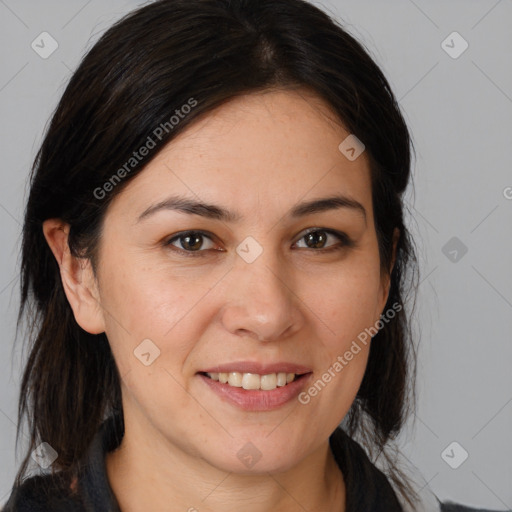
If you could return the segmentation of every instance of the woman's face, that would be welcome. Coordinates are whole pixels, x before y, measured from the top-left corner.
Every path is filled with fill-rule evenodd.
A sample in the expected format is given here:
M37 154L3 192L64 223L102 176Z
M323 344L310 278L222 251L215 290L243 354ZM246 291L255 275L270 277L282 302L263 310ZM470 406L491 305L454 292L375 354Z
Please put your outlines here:
M381 272L372 206L370 176L366 153L350 161L337 146L350 134L329 119L326 105L313 95L288 91L249 95L229 102L179 135L113 200L106 214L99 255L98 284L101 319L119 369L127 429L149 446L197 457L222 470L241 473L287 470L322 446L350 408L365 372L370 343L358 343L360 349L351 359L345 356L361 332L377 323L387 300L388 280ZM308 203L339 197L337 206L303 207ZM282 373L307 374L285 387ZM214 378L226 379L217 373L228 373L228 384L204 375L209 370Z

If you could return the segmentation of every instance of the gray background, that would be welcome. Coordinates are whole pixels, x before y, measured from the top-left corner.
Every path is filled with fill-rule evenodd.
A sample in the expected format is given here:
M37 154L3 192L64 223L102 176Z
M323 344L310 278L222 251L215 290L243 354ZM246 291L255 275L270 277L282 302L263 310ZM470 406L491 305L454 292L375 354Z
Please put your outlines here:
M399 440L404 453L422 476L423 493L431 489L441 498L496 509L512 509L512 340L512 240L512 159L510 150L512 139L512 1L333 0L316 3L345 23L346 29L362 41L387 75L410 127L418 154L414 167L414 190L408 188L409 222L419 250L421 280L415 329L420 338L417 415L409 418L408 426ZM0 0L0 110L1 114L0 217L2 240L0 251L0 319L2 330L0 350L0 505L6 501L21 455L14 452L18 388L23 360L19 343L13 349L19 280L17 263L22 214L26 197L26 179L47 122L71 74L83 54L114 21L143 2L114 0L27 1ZM60 46L48 59L42 59L30 46L42 31L50 32ZM440 455L455 440L469 453L467 461L453 470ZM440 44L455 30L470 44L458 58L450 57ZM461 49L460 41L447 39L452 52ZM448 452L452 461L458 461L460 448Z

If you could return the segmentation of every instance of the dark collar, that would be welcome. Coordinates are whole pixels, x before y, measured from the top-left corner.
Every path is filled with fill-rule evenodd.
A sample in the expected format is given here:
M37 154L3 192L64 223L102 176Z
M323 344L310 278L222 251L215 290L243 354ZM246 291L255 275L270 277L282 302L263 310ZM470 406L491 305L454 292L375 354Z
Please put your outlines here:
M103 511L108 512L121 512L119 505L109 483L106 470L105 459L106 453L118 447L120 443L122 436L119 425L120 423L119 416L110 416L101 426L90 445L86 456L80 467L78 481L78 493L81 495L86 511L91 512Z
M371 462L363 448L339 426L329 438L330 446L336 461L342 472L346 488L346 512L404 512L392 487L385 475Z

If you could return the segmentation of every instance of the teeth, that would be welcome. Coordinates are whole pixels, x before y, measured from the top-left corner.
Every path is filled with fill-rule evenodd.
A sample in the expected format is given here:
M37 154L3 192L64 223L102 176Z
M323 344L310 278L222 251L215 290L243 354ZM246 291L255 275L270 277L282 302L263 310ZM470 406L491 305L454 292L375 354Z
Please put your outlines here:
M296 375L293 373L288 373L282 372L263 375L252 373L229 372L229 373L213 373L206 373L211 379L235 387L241 387L247 390L272 390L278 387L282 387L295 380Z
M281 387L287 384L287 374L285 373L278 373L277 376L277 383L276 381L277 386Z
M263 379L263 377L260 377L258 374L244 373L237 375L242 375L241 380L241 384L244 389L249 390L256 390L260 389L261 382ZM230 382L227 383L231 384Z
M242 379L242 374L237 372L230 372L228 375L228 383L230 386L237 387L242 387L242 383L243 377Z

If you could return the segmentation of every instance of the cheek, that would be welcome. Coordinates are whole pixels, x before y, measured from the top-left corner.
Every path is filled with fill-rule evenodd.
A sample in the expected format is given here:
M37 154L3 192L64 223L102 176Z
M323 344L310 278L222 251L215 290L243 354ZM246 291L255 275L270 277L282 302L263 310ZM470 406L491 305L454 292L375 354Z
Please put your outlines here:
M102 289L102 304L105 314L107 336L118 365L126 371L141 363L133 356L142 342L146 343L152 354L156 353L155 366L178 367L191 350L190 341L199 337L192 331L200 330L200 325L196 322L191 322L189 317L194 317L201 308L201 299L211 287L210 283L201 281L191 283L190 279L170 277L158 269L119 258L112 264L104 267L104 275L110 276Z
M171 417L177 409L185 411L190 405L190 397L187 391L187 383L183 372L189 355L200 337L205 315L199 312L202 306L201 299L211 287L210 283L194 283L192 287L190 280L168 277L164 271L142 265L138 267L131 261L117 260L116 264L105 270L105 275L109 275L108 285L105 289L105 310L108 310L107 335L121 378L126 399L137 402L142 409L158 411L165 417ZM193 404L190 421L201 416L202 410ZM199 314L202 323L195 322Z
M319 369L316 379L302 396L302 403L315 408L314 423L320 428L323 423L331 421L333 417L341 420L348 411L358 391L366 369L371 341L371 328L379 317L378 304L380 275L373 262L365 265L363 258L353 265L344 267L339 273L335 273L323 287L308 287L316 292L310 296L311 308L316 314L314 318L319 332L324 333L317 338L322 341L314 350Z
M380 288L380 273L370 266L355 266L343 269L338 274L334 273L333 277L321 287L316 286L313 293L310 297L311 308L322 322L327 333L325 340L331 356L338 355L340 351L344 351L346 346L367 328L374 325L380 314L379 308Z

